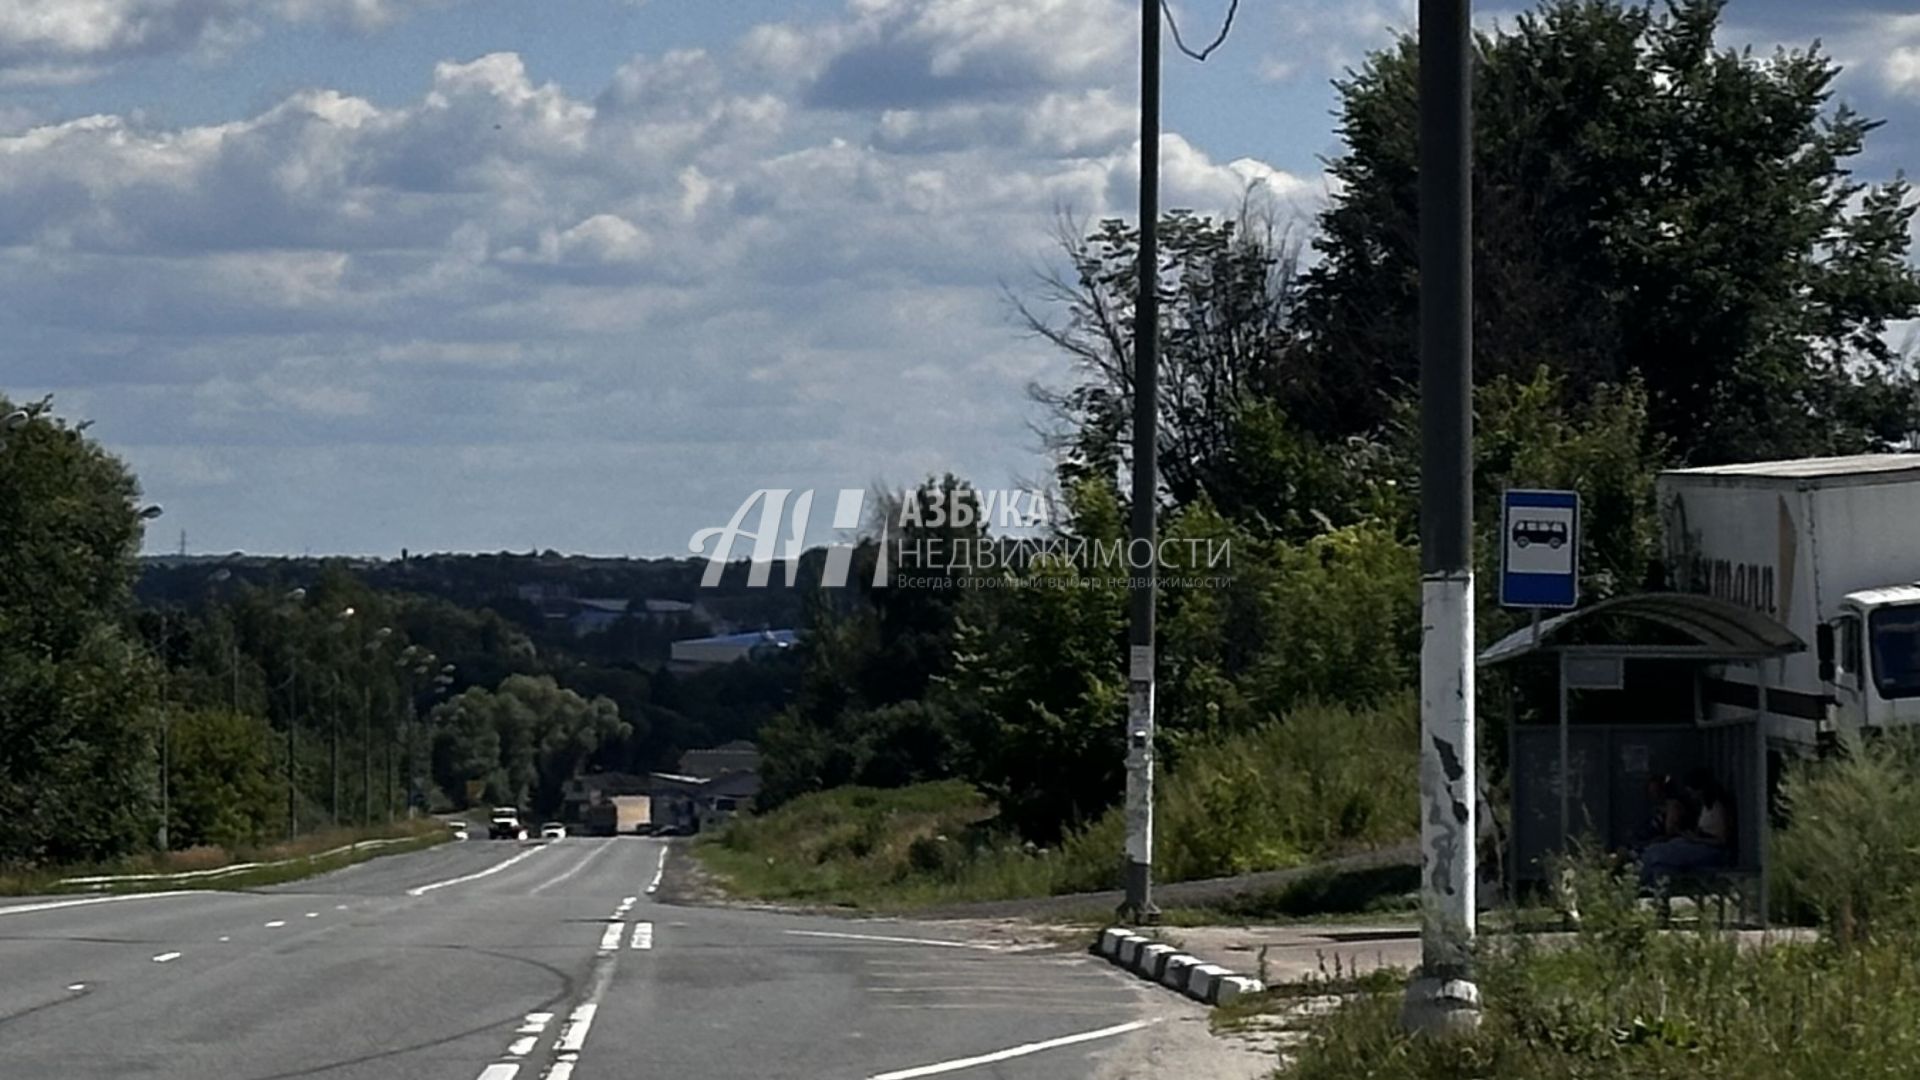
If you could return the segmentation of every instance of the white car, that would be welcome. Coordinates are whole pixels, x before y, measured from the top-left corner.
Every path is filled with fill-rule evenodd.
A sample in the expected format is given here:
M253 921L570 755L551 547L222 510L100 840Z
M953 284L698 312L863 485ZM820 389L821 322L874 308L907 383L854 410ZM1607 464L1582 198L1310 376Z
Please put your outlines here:
M550 822L542 826L540 834L542 840L556 840L565 838L567 834L564 824Z

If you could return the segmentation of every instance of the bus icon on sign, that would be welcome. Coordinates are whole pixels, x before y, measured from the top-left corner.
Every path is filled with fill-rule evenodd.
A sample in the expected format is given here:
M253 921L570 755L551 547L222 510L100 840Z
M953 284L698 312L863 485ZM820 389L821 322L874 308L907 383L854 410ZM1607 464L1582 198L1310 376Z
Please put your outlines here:
M1568 526L1562 521L1516 520L1513 526L1512 534L1514 543L1517 547L1526 548L1534 544L1544 544L1556 550L1564 546L1567 541Z

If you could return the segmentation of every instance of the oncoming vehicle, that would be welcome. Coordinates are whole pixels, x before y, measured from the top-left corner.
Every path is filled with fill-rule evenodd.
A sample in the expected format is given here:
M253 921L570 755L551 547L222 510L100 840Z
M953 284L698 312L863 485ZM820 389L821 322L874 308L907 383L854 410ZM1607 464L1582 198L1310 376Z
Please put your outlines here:
M567 835L565 825L555 822L550 822L542 826L540 834L542 840L553 840L564 839Z
M470 837L470 828L468 823L464 821L450 822L450 827L455 841L467 841Z
M495 807L491 814L489 836L494 840L527 839L527 831L520 821L517 809L512 807Z

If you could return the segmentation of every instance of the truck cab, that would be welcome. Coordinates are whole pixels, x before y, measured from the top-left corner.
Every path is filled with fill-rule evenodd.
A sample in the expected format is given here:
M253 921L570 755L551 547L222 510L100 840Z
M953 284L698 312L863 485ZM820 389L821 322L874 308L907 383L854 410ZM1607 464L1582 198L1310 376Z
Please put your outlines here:
M1841 731L1920 724L1920 583L1861 590L1845 595L1838 616L1818 627L1817 643L1820 677L1831 689L1834 726Z
M527 836L526 829L520 820L517 808L511 807L494 807L490 819L489 835L493 839L512 839L525 840Z

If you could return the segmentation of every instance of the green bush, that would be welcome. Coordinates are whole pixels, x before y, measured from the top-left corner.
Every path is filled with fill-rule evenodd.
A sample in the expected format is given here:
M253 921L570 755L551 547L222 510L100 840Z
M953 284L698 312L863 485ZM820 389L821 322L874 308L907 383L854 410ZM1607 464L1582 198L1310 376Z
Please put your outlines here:
M1783 793L1790 821L1774 843L1786 905L1814 913L1839 943L1850 943L1893 926L1914 927L1920 908L1915 902L1920 879L1920 752L1920 740L1905 732L1882 735L1869 742L1847 741L1835 758L1796 765L1784 780Z

